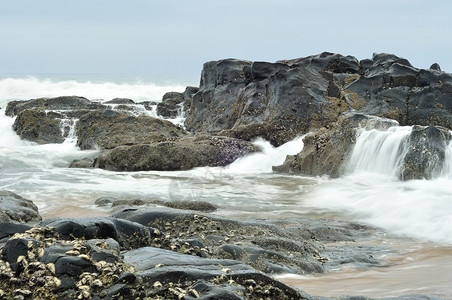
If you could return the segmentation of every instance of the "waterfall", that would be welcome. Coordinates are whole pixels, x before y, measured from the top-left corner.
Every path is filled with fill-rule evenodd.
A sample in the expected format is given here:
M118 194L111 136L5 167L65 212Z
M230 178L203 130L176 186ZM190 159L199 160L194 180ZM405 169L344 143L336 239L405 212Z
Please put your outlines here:
M349 163L348 170L352 172L367 172L376 173L393 177L397 177L400 172L404 156L407 154L408 147L405 142L412 130L412 127L392 127L385 131L373 129L371 130L361 130L358 134L357 142L352 152Z

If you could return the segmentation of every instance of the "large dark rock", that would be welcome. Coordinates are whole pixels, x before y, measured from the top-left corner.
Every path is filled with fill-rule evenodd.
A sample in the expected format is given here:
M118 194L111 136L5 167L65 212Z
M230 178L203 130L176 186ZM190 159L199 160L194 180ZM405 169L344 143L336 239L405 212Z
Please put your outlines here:
M374 128L385 129L398 124L392 120L386 119L360 114L346 114L340 117L338 122L331 124L329 129L323 128L312 134L306 136L303 140L304 146L301 152L296 155L288 156L282 166L274 166L273 170L278 172L296 174L305 174L317 176L327 175L333 177L337 177L342 175L344 163L347 162L353 148L356 142L357 130L361 128L367 128L372 129Z
M375 54L371 60L362 61L361 65L365 66L362 71L362 76L343 88L343 97L354 98L363 104L359 111L364 113L397 120L402 125L438 125L452 129L452 103L448 101L452 88L452 75L433 68L426 70L415 68L405 59L389 54Z
M30 200L24 198L12 192L4 190L0 190L0 223L12 221L22 223L39 221L42 219L39 214L37 206Z
M328 76L324 76L324 70L298 65L294 62L269 63L263 62L252 62L228 59L204 64L199 92L194 95L190 112L185 124L187 129L195 132L224 133L234 137L249 139L259 136L263 136L274 144L279 145L310 129L323 126L336 119L339 113L346 109L345 103L340 103L339 99L330 99L326 97L329 86ZM343 56L334 56L334 61L341 60ZM323 56L318 56L321 61ZM326 53L326 57L332 56ZM327 64L325 68L331 67Z
M97 167L110 170L131 171L156 170L161 171L184 170L204 166L224 166L247 154L260 150L249 142L232 138L220 137L197 137L195 138L184 138L158 143L144 144L129 146L120 146L111 150L103 151L97 159L96 164Z
M104 106L97 102L92 102L87 99L83 97L71 96L61 96L63 97L49 98L44 98L34 99L26 101L12 101L8 103L5 113L8 116L16 116L21 112L25 110L33 109L37 109L47 111L83 110L96 109L103 108Z
M275 63L242 61L231 59L209 62L204 64L199 92L193 95L191 109L185 124L187 129L196 133L225 134L232 137L247 139L262 136L275 145L279 145L303 133L326 126L337 120L341 113L351 110L396 120L402 125L437 125L452 129L452 102L448 100L452 87L452 75L441 71L435 66L427 70L422 70L414 67L405 59L389 54L375 54L373 58L360 61L353 57L329 53L292 60L286 60Z
M111 149L121 145L131 145L155 142L186 136L186 132L181 128L168 121L163 120L147 116L134 116L111 110L96 110L81 116L77 130L78 136L77 145L82 149L94 149L98 147L105 149Z
M406 146L407 152L404 157L400 177L405 180L416 179L430 179L439 175L440 175L445 166L445 159L448 146L452 138L450 131L444 128L435 126L424 127L420 126L415 126L409 136L406 142Z

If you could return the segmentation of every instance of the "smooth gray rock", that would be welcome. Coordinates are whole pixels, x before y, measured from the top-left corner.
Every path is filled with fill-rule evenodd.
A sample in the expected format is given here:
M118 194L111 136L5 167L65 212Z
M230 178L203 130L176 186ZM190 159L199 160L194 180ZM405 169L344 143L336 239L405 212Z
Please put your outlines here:
M13 221L21 223L34 222L40 221L42 219L39 214L37 206L30 200L24 198L12 192L4 190L0 190L0 223Z

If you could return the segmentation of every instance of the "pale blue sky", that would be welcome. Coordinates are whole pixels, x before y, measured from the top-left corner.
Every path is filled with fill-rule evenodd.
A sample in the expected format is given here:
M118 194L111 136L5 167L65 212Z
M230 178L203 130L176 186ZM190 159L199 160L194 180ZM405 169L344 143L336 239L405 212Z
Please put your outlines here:
M365 0L318 0L314 1L292 0L180 0L167 0L163 1L139 0L120 1L116 0L0 0L0 73L95 73L173 75L199 75L203 62L231 57L253 60L273 61L308 56L326 51L355 56L359 59L370 58L373 52L388 52L407 58L416 67L427 68L434 62L438 62L444 71L452 72L452 1L392 0L369 1Z

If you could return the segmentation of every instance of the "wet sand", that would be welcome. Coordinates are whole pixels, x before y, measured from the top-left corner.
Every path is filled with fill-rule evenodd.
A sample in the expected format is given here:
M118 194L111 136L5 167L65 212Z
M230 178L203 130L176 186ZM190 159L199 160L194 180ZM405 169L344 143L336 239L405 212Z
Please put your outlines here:
M290 285L301 289L311 295L329 297L341 295L355 295L371 297L386 297L419 294L435 296L444 299L452 299L452 247L424 244L402 243L397 245L400 252L386 257L381 257L386 262L385 266L361 270L345 267L340 270L327 273L308 276L290 275L275 276L276 278Z

